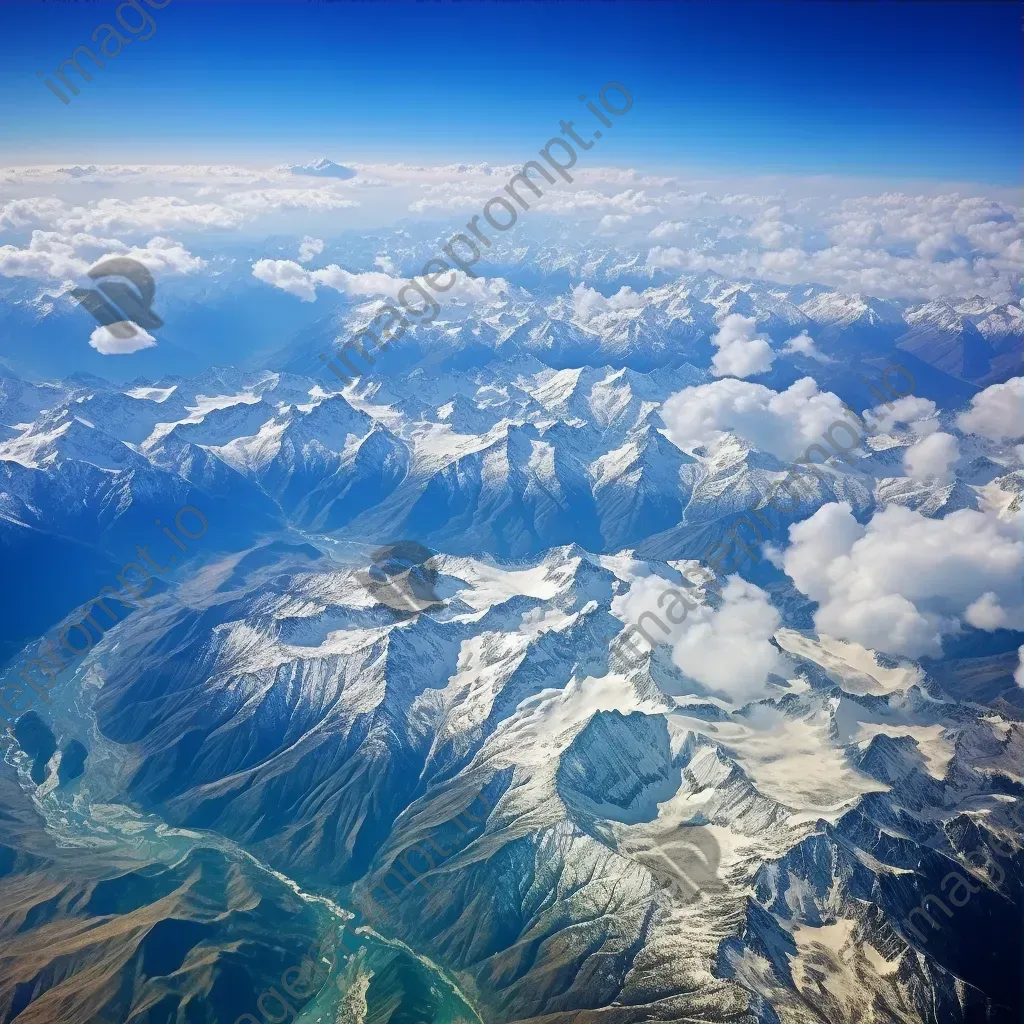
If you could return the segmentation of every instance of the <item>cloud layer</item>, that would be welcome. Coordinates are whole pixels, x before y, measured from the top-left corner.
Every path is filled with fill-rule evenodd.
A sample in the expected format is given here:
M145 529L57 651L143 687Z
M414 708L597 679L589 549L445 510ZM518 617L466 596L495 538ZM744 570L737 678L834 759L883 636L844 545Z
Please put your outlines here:
M580 227L583 238L606 234L650 271L717 271L730 278L754 277L782 285L821 283L847 292L918 301L980 295L1000 303L1014 300L1024 268L1024 214L1020 206L978 188L977 192L849 194L852 185L839 179L803 180L773 179L771 191L744 191L629 169L590 167L575 169L576 181L536 197L530 194L531 218L551 218ZM355 177L299 177L286 167L266 168L131 165L0 169L0 232L50 231L65 245L77 233L119 238L126 244L137 243L141 235L248 232L266 237L268 218L291 225L297 239L312 231L322 238L325 219L341 228L356 223L386 227L414 215L457 220L489 198L519 167L462 163L430 167L401 164L353 165Z

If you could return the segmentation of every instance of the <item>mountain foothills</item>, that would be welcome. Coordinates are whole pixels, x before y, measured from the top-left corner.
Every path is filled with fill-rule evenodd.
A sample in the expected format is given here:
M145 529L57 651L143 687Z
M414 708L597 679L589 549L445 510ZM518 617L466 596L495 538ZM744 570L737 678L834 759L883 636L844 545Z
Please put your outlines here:
M920 303L695 272L644 283L610 251L595 245L523 252L519 280L466 280L432 321L414 325L372 364L343 382L321 362L377 314L380 299L348 298L319 306L286 345L249 363L115 384L91 375L0 377L0 547L12 580L1 635L6 701L20 716L0 779L0 1020L216 1024L255 1020L387 1022L742 1022L746 1024L1008 1024L1020 1020L1024 849L1024 317L1018 304L975 299ZM420 613L396 614L360 582L375 549L402 538L430 547L438 601ZM698 838L716 847L714 879L693 892L672 882ZM41 676L40 636L65 636L77 622L91 643ZM159 530L189 505L209 524L185 553ZM297 293L275 267L250 286L300 306ZM283 987L312 947L323 968L317 985ZM122 589L127 561L146 566L141 598ZM90 624L81 607L109 585L127 599L92 605ZM823 451L794 483L791 468L815 444ZM350 922L349 944L323 943L338 922ZM692 598L681 618L669 595Z

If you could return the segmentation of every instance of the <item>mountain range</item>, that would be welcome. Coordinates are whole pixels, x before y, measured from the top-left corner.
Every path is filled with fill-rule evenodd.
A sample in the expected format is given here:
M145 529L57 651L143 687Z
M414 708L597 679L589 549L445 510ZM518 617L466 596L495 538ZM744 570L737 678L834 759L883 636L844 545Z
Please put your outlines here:
M646 585L683 586L712 541L786 478L794 453L739 415L759 394L788 430L827 391L859 412L876 406L883 370L897 362L913 374L915 409L865 434L848 461L832 460L810 479L791 510L765 512L774 546L821 511L845 504L862 526L897 508L935 522L971 512L1009 529L1022 513L1024 438L970 428L962 410L1020 372L1024 325L1020 307L976 300L912 304L809 287L787 289L705 273L640 285L641 270L592 245L577 251L523 250L518 263L555 282L559 266L624 289L611 295L506 283L483 298L449 303L345 387L317 360L371 317L377 300L340 300L248 367L216 366L114 382L84 373L42 376L8 370L0 380L0 550L19 587L0 628L6 683L51 635L148 543L161 560L175 550L159 531L183 505L200 509L209 526L149 597L64 670L28 725L45 756L11 748L0 773L1 1020L232 1024L336 923L358 913L357 946L294 1019L372 1022L865 1022L1007 1024L1020 1019L1024 840L1012 816L1024 797L1024 690L1013 681L1023 627L964 619L943 634L942 654L897 655L815 628L817 602L773 550L735 566L778 615L766 641L774 667L753 699L704 682L667 639L624 668L628 599ZM715 376L711 363L724 319L750 318L776 356L733 412L684 438L672 402L702 403L750 382ZM430 548L439 603L405 615L377 601L360 581L373 549L402 538ZM699 828L717 847L716 883L686 900L665 880L664 854L683 859ZM906 923L928 893L945 893L951 872L974 882L971 898L920 936ZM383 907L374 894L427 840L450 852ZM911 475L907 456L930 433L953 437L957 455L942 472ZM968 857L1000 844L1009 850L1000 887ZM810 376L818 390L783 414L782 396ZM698 589L709 624L732 598ZM469 828L455 822L480 793L489 809ZM813 345L783 351L802 332Z

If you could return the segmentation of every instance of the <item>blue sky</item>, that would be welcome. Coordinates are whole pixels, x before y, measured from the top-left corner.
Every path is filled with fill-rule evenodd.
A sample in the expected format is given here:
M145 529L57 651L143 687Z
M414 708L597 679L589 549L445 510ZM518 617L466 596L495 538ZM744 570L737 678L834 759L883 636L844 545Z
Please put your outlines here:
M654 169L697 168L742 173L871 175L1018 184L1022 159L1021 10L1018 4L643 3L441 4L174 2L151 13L157 29L149 40L134 40L65 107L35 75L51 72L102 23L114 21L115 3L6 3L0 7L0 135L6 140L3 163L151 161L295 161L326 155L340 161L526 160L567 119L591 120L577 94L593 98L606 81L619 80L634 94L635 106L602 138L599 163Z

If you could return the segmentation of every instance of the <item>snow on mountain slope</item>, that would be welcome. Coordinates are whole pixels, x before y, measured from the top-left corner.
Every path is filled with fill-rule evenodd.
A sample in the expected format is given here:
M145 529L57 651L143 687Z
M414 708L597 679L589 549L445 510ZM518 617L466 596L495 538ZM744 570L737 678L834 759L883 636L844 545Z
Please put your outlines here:
M697 557L706 549L708 533L754 506L780 526L806 517L823 503L845 500L864 510L898 502L937 515L958 508L977 507L981 490L1018 463L1006 446L962 435L947 415L942 428L961 437L961 468L955 480L913 481L905 469L906 452L919 438L909 430L867 435L847 464L836 460L800 481L799 503L786 514L763 507L790 468L735 435L686 455L662 437L661 405L670 395L707 379L691 366L648 371L604 368L551 369L529 359L437 375L420 370L406 379L371 375L342 390L301 375L223 370L126 391L96 381L87 388L43 389L53 403L27 424L13 425L0 450L8 502L20 518L58 532L106 507L117 521L137 501L217 504L217 486L253 509L238 522L251 538L268 513L288 522L363 540L403 534L449 550L528 554L574 540L597 552L638 544L661 558ZM184 502L190 484L208 493ZM71 515L85 494L85 511Z

